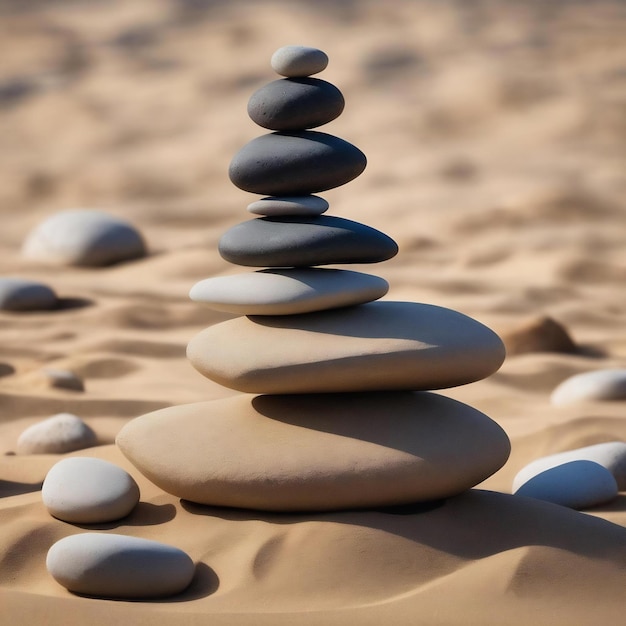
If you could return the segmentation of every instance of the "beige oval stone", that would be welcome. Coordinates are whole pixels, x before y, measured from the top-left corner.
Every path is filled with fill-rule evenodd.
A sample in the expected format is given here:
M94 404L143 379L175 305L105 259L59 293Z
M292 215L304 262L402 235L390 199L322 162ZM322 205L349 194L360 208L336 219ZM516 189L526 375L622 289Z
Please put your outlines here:
M118 434L117 443L122 451L143 474L162 489L181 498L203 504L278 511L327 510L380 506L441 499L465 491L497 471L507 460L510 449L508 437L496 423L472 407L436 394L421 392L380 392L376 393L269 396L239 395L223 399L162 409L130 421Z
M483 379L497 370L505 359L504 345L495 333L475 320L458 312L438 306L406 302L378 301L353 307L291 316L257 316L230 320L207 328L190 341L187 351L188 359L200 373L224 386L248 393L272 393L346 392L380 390L426 390L452 387Z

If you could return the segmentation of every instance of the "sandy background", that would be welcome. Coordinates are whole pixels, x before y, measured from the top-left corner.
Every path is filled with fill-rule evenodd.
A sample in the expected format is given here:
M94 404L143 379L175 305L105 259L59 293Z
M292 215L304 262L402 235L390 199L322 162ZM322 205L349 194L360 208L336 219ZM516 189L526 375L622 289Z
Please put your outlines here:
M387 570L353 586L358 567L321 574L316 585L284 565L247 578L229 574L258 554L274 523L227 512L200 515L141 479L143 509L113 530L171 541L208 565L194 588L178 603L120 603L75 598L49 579L42 560L52 542L79 529L47 517L36 489L57 457L12 457L17 437L27 425L64 410L84 417L107 445L127 419L157 408L221 397L234 393L202 378L184 358L186 343L201 329L227 317L190 302L186 292L199 279L242 270L224 262L215 249L221 232L248 217L244 207L256 197L234 188L227 178L228 163L238 149L263 131L246 116L246 103L253 91L276 77L268 64L273 51L286 43L312 45L327 51L331 64L320 77L337 85L347 98L343 116L321 129L354 143L369 157L366 172L347 186L321 194L332 204L329 213L364 222L386 232L400 244L400 255L385 263L354 268L384 276L392 285L387 299L421 301L455 308L485 323L504 336L545 315L562 324L579 348L576 353L534 352L510 355L501 370L488 380L444 392L484 411L506 429L514 447L508 464L480 487L509 494L512 476L530 460L553 452L626 437L625 403L593 403L554 408L548 395L560 381L578 372L626 366L626 37L626 5L621 2L328 2L121 1L1 3L0 8L0 273L46 281L64 300L61 310L34 314L0 314L0 361L16 371L0 379L0 574L3 623L187 623L237 624L458 623L588 623L592 616L611 621L616 588L626 578L626 496L587 514L536 508L549 536L570 535L571 543L532 549L524 531L537 519L494 494L469 493L454 516L484 511L466 522L478 533L488 511L503 522L490 536L516 535L484 553L452 549L445 541L426 555L421 547L400 545L415 529L390 534L386 523L371 522L372 569L385 554L408 550L413 564ZM32 227L57 210L94 207L127 218L143 233L150 248L149 258L104 269L51 268L21 260L19 247ZM342 528L337 537L294 530L281 555L315 569L313 557L353 539L343 535L356 521L309 522ZM71 369L85 380L85 392L51 389L39 373L44 367ZM88 453L126 463L112 445ZM426 563L431 574L415 583L414 563Z

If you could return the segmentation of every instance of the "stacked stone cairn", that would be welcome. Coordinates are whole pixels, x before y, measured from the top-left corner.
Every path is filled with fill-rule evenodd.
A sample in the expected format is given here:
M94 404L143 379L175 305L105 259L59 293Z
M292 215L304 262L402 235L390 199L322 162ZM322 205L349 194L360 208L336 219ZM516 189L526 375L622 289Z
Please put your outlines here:
M324 215L330 205L316 194L349 182L363 172L367 159L354 145L332 135L312 130L340 116L345 100L336 86L311 76L325 69L329 58L321 50L287 45L272 56L272 67L283 77L260 88L248 101L251 120L272 131L252 140L231 160L230 179L240 189L264 196L247 207L249 212L261 216L234 226L223 235L218 246L222 257L233 264L265 269L205 279L191 288L191 299L240 316L202 330L188 345L188 359L202 375L240 393L226 398L163 409L135 419L124 427L116 440L123 453L147 477L165 491L194 503L278 512L307 512L382 507L434 501L454 496L481 482L505 464L511 448L507 436L493 420L471 407L429 391L478 381L498 370L504 358L503 344L494 332L461 313L434 305L380 300L388 291L387 281L372 275L323 265L381 263L397 254L397 244L383 233L354 221Z

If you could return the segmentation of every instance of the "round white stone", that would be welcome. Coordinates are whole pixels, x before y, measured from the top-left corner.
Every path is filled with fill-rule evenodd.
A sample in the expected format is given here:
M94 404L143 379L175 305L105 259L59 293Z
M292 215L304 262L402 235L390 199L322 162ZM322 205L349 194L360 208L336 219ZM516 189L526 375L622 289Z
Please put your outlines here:
M214 309L241 315L290 315L330 309L369 302L380 298L388 292L388 282L379 277L353 271L334 269L306 268L280 270L275 269L236 275L210 278L202 281L193 286L190 292L190 298L195 301L204 303Z
M53 215L37 226L27 237L22 248L22 255L33 260L65 265L88 266L103 266L145 256L146 252L144 241L136 229L124 220L96 210L69 210Z
M514 491L537 474L552 467L572 461L583 460L596 462L606 468L614 477L620 490L626 490L626 442L614 441L585 447L567 451L540 458L530 463L520 470L513 480L513 487Z
M535 475L516 489L515 494L534 498L550 502L574 509L583 509L599 505L610 501L618 496L618 488L614 477L606 468L592 461L582 460L574 460L552 467Z
M23 431L17 440L17 454L60 454L91 447L97 444L97 437L95 433L85 422L75 415L67 413L60 413L35 424Z
M61 460L50 469L43 483L42 490L42 500L51 515L66 522L75 523L101 523L119 519L129 514L139 501L140 492L137 483L125 470L109 462L95 458L72 457Z
M24 311L47 310L54 308L58 302L55 292L48 286L38 282L18 278L6 277L0 277L0 310L11 311Z
M271 67L279 74L286 77L304 77L316 74L324 70L328 64L328 56L323 51L316 48L298 45L288 45L276 50L272 56L271 61Z
M57 582L72 592L98 597L113 598L136 598L163 597L179 593L188 586L194 575L194 563L186 553L175 547L146 539L116 534L96 533L85 533L67 537L55 543L48 552L46 563L48 571Z
M322 214L328 210L329 206L328 202L324 198L314 195L306 196L294 196L288 197L272 196L263 198L248 205L247 209L250 213L267 216L290 215L318 215Z
M551 395L551 404L562 405L584 401L613 401L626 400L626 369L605 369L580 374L570 377L557 386Z

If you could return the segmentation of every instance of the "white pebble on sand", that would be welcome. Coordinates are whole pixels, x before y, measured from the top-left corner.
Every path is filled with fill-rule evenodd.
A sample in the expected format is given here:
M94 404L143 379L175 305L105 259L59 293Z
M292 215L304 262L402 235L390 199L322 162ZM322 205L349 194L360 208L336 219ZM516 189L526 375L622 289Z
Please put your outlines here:
M119 218L97 210L68 210L53 215L38 225L28 236L22 248L22 255L26 258L42 262L65 265L84 266L104 266L145 256L146 250L144 242L138 231L129 223Z
M58 303L57 297L54 291L46 285L38 282L19 278L5 277L0 277L0 310L9 311L27 311L48 310L54 308Z
M574 509L584 509L609 502L618 496L618 488L614 477L608 470L599 464L592 461L582 460L574 460L555 466L538 473L522 484L514 491L515 495L526 496L550 502Z
M551 402L555 405L562 405L585 401L626 401L626 369L606 369L583 373L570 377L557 386L551 395Z
M583 460L592 461L601 465L611 472L615 479L620 490L626 490L626 443L619 441L602 443L562 452L537 459L521 469L515 477L513 483L513 491L515 491L523 484L539 473L558 465L573 461Z
M69 370L65 370L48 368L45 368L40 371L41 378L52 388L64 389L76 391L84 391L84 383L78 376Z
M42 486L42 500L48 511L53 516L69 523L101 523L119 519L129 514L139 501L140 493L136 482L125 470L114 464L97 458L81 457L70 457L57 462L48 472Z
M134 599L164 597L181 592L191 583L195 569L194 563L186 553L175 547L155 541L125 535L101 533L84 533L67 537L55 543L48 552L46 563L48 571L57 582L72 592L98 597Z
M91 447L97 444L97 437L95 433L85 422L75 415L67 413L60 413L33 425L22 432L17 441L17 454L60 454Z

